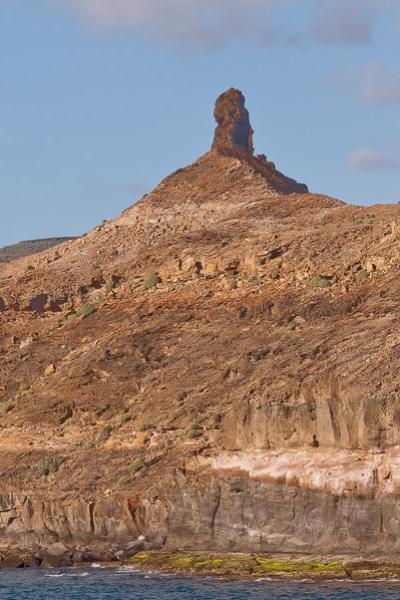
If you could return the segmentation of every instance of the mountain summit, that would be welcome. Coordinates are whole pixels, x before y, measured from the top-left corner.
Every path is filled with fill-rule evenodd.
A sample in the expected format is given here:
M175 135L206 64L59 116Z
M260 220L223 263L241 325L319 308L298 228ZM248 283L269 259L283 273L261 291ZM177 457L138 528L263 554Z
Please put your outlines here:
M188 201L188 192L190 188L190 199L201 202L211 197L235 190L236 199L242 196L240 190L244 185L249 191L253 184L258 188L262 187L264 194L271 196L308 193L307 186L288 177L276 169L274 162L268 160L264 154L254 156L253 139L253 130L251 126L249 114L245 106L245 98L241 91L232 88L217 97L214 113L217 125L211 150L188 167L180 169L164 180L154 193L162 192L163 203ZM182 190L182 197L177 193L178 189ZM168 192L172 191L172 198Z

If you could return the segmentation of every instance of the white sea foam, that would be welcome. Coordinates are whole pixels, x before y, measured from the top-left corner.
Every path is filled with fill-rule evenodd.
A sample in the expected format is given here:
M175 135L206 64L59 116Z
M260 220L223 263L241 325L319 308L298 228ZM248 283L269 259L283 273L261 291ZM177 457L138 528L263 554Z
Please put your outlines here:
M45 574L45 577L55 578L66 577L85 577L89 576L89 573L88 572L84 572L80 573L76 572L74 573L61 573L49 574Z

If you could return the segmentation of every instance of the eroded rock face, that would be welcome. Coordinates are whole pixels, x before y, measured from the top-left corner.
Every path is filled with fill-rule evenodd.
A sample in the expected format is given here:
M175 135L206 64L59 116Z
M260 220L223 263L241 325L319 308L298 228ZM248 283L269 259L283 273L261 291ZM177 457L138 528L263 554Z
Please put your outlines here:
M215 136L213 146L213 150L226 150L239 149L253 155L253 130L250 123L249 113L245 106L245 98L240 90L232 88L218 97L216 102L214 115L218 125L215 132Z

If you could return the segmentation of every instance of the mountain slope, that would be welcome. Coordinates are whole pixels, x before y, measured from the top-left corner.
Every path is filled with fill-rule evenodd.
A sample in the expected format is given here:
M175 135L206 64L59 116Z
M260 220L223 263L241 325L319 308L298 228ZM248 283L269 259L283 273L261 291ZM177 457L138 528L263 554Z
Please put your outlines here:
M68 237L64 237L62 238L52 238L33 240L25 241L1 248L0 249L0 262L6 262L41 252L74 238Z
M251 125L241 92L229 89L216 104L217 131L212 150L190 166L171 175L152 192L113 221L102 224L84 236L38 255L1 266L0 275L0 369L2 474L0 498L4 544L34 550L62 543L65 552L83 545L102 557L147 548L305 552L394 552L399 545L396 527L400 425L397 394L399 353L398 326L400 212L398 206L355 207L325 196L309 193L306 187L280 173L266 158L253 156Z

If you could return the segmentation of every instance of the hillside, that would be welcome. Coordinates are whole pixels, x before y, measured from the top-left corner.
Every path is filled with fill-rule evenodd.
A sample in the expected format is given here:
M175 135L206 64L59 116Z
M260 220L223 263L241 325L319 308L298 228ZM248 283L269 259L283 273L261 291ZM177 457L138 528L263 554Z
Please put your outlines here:
M400 211L398 205L355 207L324 195L310 193L307 187L280 173L265 156L254 156L250 121L241 92L231 89L216 100L217 129L212 149L193 164L168 176L155 190L114 220L102 224L81 238L33 256L2 265L0 272L0 443L2 451L0 510L4 547L72 556L111 557L132 554L139 549L339 553L394 553L399 549L398 524L400 413L397 394L400 384L399 296L400 292Z
M41 252L74 238L62 237L64 238L52 238L24 241L11 245L0 248L0 262L7 262Z

